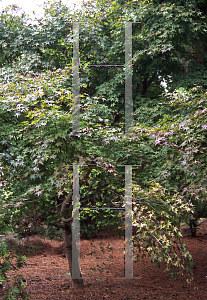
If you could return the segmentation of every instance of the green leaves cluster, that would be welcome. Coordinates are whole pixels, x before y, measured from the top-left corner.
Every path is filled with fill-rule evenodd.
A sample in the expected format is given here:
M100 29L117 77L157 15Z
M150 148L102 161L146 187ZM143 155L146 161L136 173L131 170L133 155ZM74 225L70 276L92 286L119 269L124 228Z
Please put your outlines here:
M1 240L0 241L0 284L2 284L5 280L7 281L14 280L14 282L7 290L5 295L3 299L8 300L8 299L12 300L17 299L26 299L31 298L26 292L24 289L25 288L25 284L22 279L22 275L20 274L17 275L13 277L12 278L8 277L7 272L10 270L18 270L27 264L25 263L26 257L22 256L14 256L16 255L10 253L7 247L6 243ZM16 262L13 262L15 258Z
M135 244L140 249L137 255L138 261L141 253L142 259L148 254L153 264L156 263L160 268L160 262L165 261L169 274L175 278L179 275L183 275L183 270L192 268L193 264L192 258L189 252L187 251L185 243L181 240L182 234L180 228L180 222L186 220L192 209L192 204L188 203L184 203L182 198L180 198L179 194L171 196L159 183L151 182L149 187L147 190L143 190L140 186L134 184L133 195L133 204L134 220L133 224L134 228L134 238Z

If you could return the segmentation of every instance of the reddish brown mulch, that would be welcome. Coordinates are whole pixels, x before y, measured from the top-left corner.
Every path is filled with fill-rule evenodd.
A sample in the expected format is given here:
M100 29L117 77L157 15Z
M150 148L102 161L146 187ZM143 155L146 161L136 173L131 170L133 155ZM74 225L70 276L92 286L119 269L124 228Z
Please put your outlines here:
M145 264L134 262L134 277L142 277L142 279L124 280L115 278L124 276L124 268L123 239L119 237L107 238L95 238L92 246L90 240L81 240L81 267L83 276L90 278L84 280L85 288L76 290L72 288L71 280L67 274L68 270L67 258L63 256L65 252L62 246L62 242L41 239L43 249L27 259L27 266L20 270L26 280L27 285L26 290L32 296L34 300L50 300L71 299L75 300L84 299L95 299L93 300L106 299L120 300L129 299L165 299L169 300L173 299L186 300L193 299L202 300L207 299L207 222L202 222L196 238L190 235L183 237L194 260L194 281L189 285L185 282L186 276L183 282L174 281L165 270L164 264L159 270L156 265L154 267L147 259ZM112 251L106 248L109 245L113 246L113 259L108 258ZM7 282L0 292L3 293L8 286ZM102 274L99 273L104 262L105 267ZM91 267L96 267L97 271L90 272ZM93 251L98 251L92 255L88 254ZM104 246L104 253L100 250ZM9 275L15 274L10 271ZM30 243L36 239L32 238Z

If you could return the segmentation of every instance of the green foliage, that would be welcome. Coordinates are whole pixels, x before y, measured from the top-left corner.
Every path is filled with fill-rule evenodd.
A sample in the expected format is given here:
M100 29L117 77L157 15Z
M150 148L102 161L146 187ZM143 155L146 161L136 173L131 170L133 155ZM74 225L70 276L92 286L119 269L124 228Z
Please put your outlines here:
M196 50L203 55L206 43L206 33L205 16L199 11L195 11L194 6L189 4L183 5L163 2L159 4L150 3L145 1L128 5L127 3L115 5L115 2L98 1L98 4L92 3L86 5L94 14L87 13L87 22L84 11L78 15L80 22L84 20L84 25L80 24L80 48L82 53L80 75L88 85L86 91L91 95L101 96L103 100L107 105L115 110L123 113L124 109L124 76L123 67L96 68L88 65L93 64L112 65L125 63L124 48L125 34L124 21L133 21L133 91L134 107L137 108L141 106L142 98L147 96L153 99L161 94L160 79L165 78L169 75L173 76L173 82L170 88L174 89L176 83L183 77L182 81L186 86L190 87L194 84L206 84L204 73L206 73L206 59L199 63L196 59ZM189 73L183 73L187 62L189 67ZM102 10L104 5L105 14L100 14L101 8ZM203 48L201 52L200 46L202 42ZM199 72L201 65L203 70ZM142 99L147 103L150 101ZM87 30L90 34L86 34Z
M25 29L25 28L29 28L26 25L27 20L27 16L24 12L21 17L16 14L19 10L18 6L14 5L11 5L2 11L1 15L0 30L1 34L0 41L0 67L4 64L10 64L11 62L16 60L19 56L21 52L22 43L24 43Z
M180 224L181 220L187 220L187 215L192 211L192 205L183 203L182 198L179 198L179 195L175 195L171 196L164 191L163 187L158 184L159 183L152 182L148 190L142 190L140 186L134 185L133 195L134 207L133 205L134 215L134 221L133 223L135 234L134 240L141 253L143 258L148 254L153 264L155 263L160 267L160 262L164 260L166 263L169 274L175 278L179 275L183 275L182 270L192 268L193 264L192 258L190 254L186 249L186 245L181 241L182 233L181 235ZM137 259L139 260L140 255L138 252ZM187 263L185 260L187 257Z
M93 210L87 209L89 210L81 211L80 216L80 232L83 237L93 238L99 231L109 228L117 228L118 226L123 225L123 220L121 219L121 215L119 211L117 210L114 211L109 209L103 210Z
M181 255L187 259L187 269L191 275L191 258L184 244L180 242L179 221L188 217L188 211L192 203L197 211L206 211L206 92L206 16L203 10L195 10L195 5L200 5L201 1L196 1L191 4L187 1L127 1L102 1L85 3L81 11L72 12L61 3L50 3L45 10L45 20L38 20L36 24L29 24L25 13L21 17L13 16L9 8L2 12L0 29L3 33L0 38L1 89L0 94L0 169L1 173L0 200L1 213L0 224L2 233L11 228L18 233L27 224L29 229L46 225L49 230L55 226L59 230L62 216L59 208L72 187L73 164L84 164L79 170L81 182L80 195L82 208L93 210L82 210L80 218L83 235L91 236L98 230L109 226L122 224L122 212L117 210L105 211L98 208L119 207L124 206L124 173L121 165L133 165L133 178L138 199L143 197L145 202L135 202L135 209L139 204L141 216L134 215L134 225L142 238L142 246L155 263L165 259L166 265L171 267L170 272L175 275L175 266L182 271L184 266L175 250L179 241ZM125 87L124 66L101 68L90 66L90 64L125 64L125 55L124 46L126 21L133 22L133 78L134 126L128 135L124 134L124 99ZM72 24L74 20L79 22L80 40L80 114L80 137L74 136L72 123L73 107L72 82ZM149 188L149 181L154 181L155 185ZM116 124L114 118L118 114L120 118ZM13 11L19 10L13 6Z
M157 132L156 143L160 149L165 144L167 148L167 159L160 171L163 175L164 169L166 174L164 182L168 181L177 186L179 192L188 199L190 198L196 206L201 205L202 201L206 201L206 154L206 125L207 121L206 108L206 93L198 87L188 91L183 89L177 90L167 96L171 100L169 104L173 107L174 115L165 115L164 119L161 122L160 128Z
M40 59L40 64L34 64L33 67L35 70L56 67L58 68L66 64L71 63L72 54L71 35L71 18L68 8L57 3L50 3L50 8L45 8L46 22L42 19L36 19L36 23L31 24L29 18L25 13L20 17L14 14L19 10L18 6L9 6L2 12L0 29L2 33L0 40L1 47L0 58L0 66L6 65L7 66L21 58L21 55L33 56L37 54Z
M32 298L25 291L25 284L22 279L22 275L18 274L11 278L7 276L8 271L11 270L18 270L27 264L25 263L26 257L12 254L10 251L9 253L6 243L1 240L0 241L0 284L2 284L5 280L8 281L12 280L14 281L12 285L8 288L5 295L3 299L7 300L24 299ZM16 260L14 263L14 259Z

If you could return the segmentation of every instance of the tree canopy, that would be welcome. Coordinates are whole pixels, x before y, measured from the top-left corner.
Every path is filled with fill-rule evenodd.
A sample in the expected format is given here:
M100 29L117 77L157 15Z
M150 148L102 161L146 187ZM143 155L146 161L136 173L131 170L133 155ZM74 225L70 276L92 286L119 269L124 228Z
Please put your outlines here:
M42 222L50 226L59 225L66 212L58 208L68 206L67 217L72 216L71 206L66 200L72 188L73 164L84 164L80 168L81 190L81 207L97 207L108 206L115 202L124 206L124 171L120 165L133 165L133 181L134 189L133 204L135 235L139 249L148 253L154 262L166 261L170 273L176 277L175 267L185 268L190 272L189 265L192 266L192 259L181 239L180 222L188 219L193 207L198 211L205 213L206 209L206 112L206 16L205 6L201 0L191 3L184 1L101 1L84 3L81 10L72 13L70 9L58 2L52 3L45 9L45 18L37 20L38 24L27 23L29 18L25 13L21 17L14 15L18 10L17 6L8 7L1 13L0 36L1 97L0 106L0 140L1 194L0 198L1 214L0 226L2 231L6 231L10 225L16 231L21 227L21 220L25 218L29 223ZM134 121L133 126L128 133L124 135L125 55L124 51L125 33L125 22L133 22L133 91ZM80 69L80 137L74 135L72 130L73 94L72 86L73 40L72 22L79 21ZM110 213L111 218L121 220L121 213ZM97 214L96 223L102 216L97 211L91 214L91 219ZM118 65L118 67L95 67L91 65ZM180 257L187 257L187 266Z

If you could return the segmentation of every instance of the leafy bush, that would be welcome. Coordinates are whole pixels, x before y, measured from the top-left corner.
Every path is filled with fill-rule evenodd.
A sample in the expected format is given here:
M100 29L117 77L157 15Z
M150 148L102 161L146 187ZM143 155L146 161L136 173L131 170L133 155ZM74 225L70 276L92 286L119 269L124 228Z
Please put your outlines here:
M12 254L12 253L8 251L8 248L5 242L3 242L0 238L0 284L3 284L4 281L8 281L12 280L14 282L9 287L7 290L3 299L6 300L24 299L33 298L27 294L25 290L25 284L23 281L22 275L18 274L12 277L11 278L7 276L7 272L10 270L18 270L24 266L25 265L26 257Z
M155 182L151 182L149 187L147 190L143 190L140 186L134 184L134 216L133 223L135 235L135 243L138 249L137 259L139 260L140 256L139 252L142 252L142 259L148 254L153 264L156 263L159 268L161 260L164 260L170 275L176 279L178 274L183 275L183 270L185 269L189 272L189 276L192 272L191 269L193 265L192 257L188 251L186 251L187 248L185 244L181 239L182 236L180 228L180 221L187 220L187 216L192 212L192 203L184 203L178 194L171 196L165 191L161 185Z
M80 213L80 232L83 237L93 238L97 233L104 229L111 228L118 228L123 222L121 218L120 217L120 212L117 210L113 211L113 210L108 209L106 210L100 210L102 211L96 210L85 210Z

